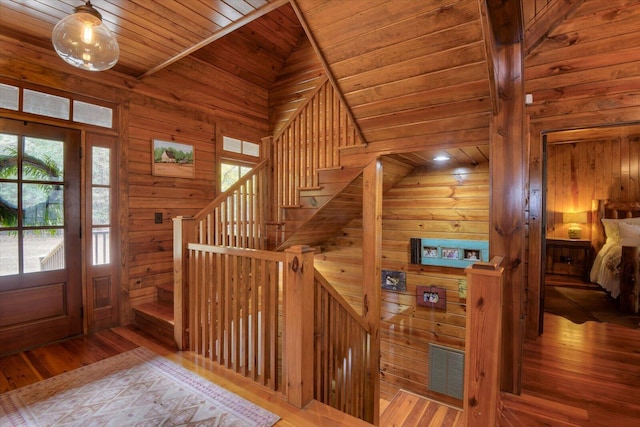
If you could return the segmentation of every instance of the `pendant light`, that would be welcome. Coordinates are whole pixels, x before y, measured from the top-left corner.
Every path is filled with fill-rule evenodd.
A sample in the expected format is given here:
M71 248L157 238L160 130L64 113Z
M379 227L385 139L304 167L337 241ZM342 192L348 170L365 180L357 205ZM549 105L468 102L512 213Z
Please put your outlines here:
M73 14L66 17L59 21L55 26L52 33L52 43L57 54L66 62L75 67L91 71L103 71L112 67L117 63L119 56L119 47L116 39L112 32L104 25L100 13L92 6L90 1L86 1L86 4L76 7Z

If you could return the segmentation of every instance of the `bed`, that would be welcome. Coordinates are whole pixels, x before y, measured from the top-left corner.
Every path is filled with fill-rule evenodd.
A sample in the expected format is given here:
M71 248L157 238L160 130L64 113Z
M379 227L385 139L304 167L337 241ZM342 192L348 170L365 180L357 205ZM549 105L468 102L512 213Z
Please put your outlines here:
M590 273L590 280L598 284L610 293L611 297L619 300L621 310L627 312L638 313L640 306L640 278L638 273L640 238L640 202L617 202L599 201L596 222L592 242L596 253Z

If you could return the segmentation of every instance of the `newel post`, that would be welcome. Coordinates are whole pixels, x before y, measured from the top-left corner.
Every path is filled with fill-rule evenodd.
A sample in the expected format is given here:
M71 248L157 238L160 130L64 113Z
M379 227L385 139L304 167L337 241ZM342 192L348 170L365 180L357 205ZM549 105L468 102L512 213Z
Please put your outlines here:
M502 293L504 268L500 266L502 258L497 256L488 263L476 263L466 268L465 272L467 276L467 300L464 381L463 413L465 426L497 426L497 415L500 387L500 367L502 324Z
M195 234L194 219L186 217L178 216L173 219L174 284L174 339L179 350L183 350L187 349L189 344L188 332L188 266L187 243L192 242Z
M288 402L299 408L303 407L313 399L314 345L314 292L313 285L314 278L313 249L307 246L293 246L285 251L286 258L284 315L285 335L283 354L284 380Z

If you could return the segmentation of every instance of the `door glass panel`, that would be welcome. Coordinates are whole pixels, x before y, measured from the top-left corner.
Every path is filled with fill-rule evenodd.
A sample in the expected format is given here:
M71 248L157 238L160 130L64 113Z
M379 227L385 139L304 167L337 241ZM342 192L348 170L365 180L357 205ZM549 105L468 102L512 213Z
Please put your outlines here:
M111 148L95 146L92 148L91 167L91 198L92 246L92 265L102 265L110 263L110 234L111 216L112 204L111 206L110 158Z
M110 149L102 147L92 147L92 185L102 185L106 186L110 185Z
M101 265L110 263L110 227L94 227L92 230L92 261L93 265Z
M92 190L92 223L95 225L110 225L110 189L102 187L94 187Z
M62 141L58 141L27 137L25 140L22 177L26 180L49 181L62 182L63 178L63 163L64 147Z
M22 202L23 214L23 226L28 227L53 226L60 226L64 225L63 199L63 191L60 185L36 184L23 184L23 198Z
M17 232L13 231L0 231L0 247L2 247L2 251L0 251L0 276L4 276L18 274L19 270L18 247L18 241Z
M18 139L17 135L4 134L0 134L0 179L17 179L17 163L18 143Z
M59 229L40 229L36 230L25 230L23 236L23 247L24 273L62 269L65 267L64 250L64 241L63 230Z
M18 198L17 183L5 182L0 182L0 228L11 227L17 227L18 221L18 210L17 206L18 202Z

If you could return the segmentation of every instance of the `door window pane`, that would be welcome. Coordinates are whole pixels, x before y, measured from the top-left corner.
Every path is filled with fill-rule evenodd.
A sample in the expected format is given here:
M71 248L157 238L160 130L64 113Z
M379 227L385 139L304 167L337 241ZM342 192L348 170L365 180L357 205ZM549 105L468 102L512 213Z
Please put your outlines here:
M28 227L53 226L64 226L63 197L63 188L59 185L37 184L23 184L22 191L22 200L23 226Z
M17 163L18 143L18 139L17 135L5 134L0 134L0 178L5 179L17 179Z
M92 261L93 265L101 265L110 263L110 227L94 227L92 230Z
M19 274L18 244L18 237L16 231L0 231L0 247L2 247L2 251L0 251L0 276Z
M62 269L65 267L64 248L64 239L63 230L59 229L44 229L40 230L25 230L23 236L23 247L24 273Z
M26 137L24 145L24 156L22 162L23 167L22 176L24 180L52 181L59 182L63 182L64 158L64 146L63 141L48 140L36 138L32 138Z
M92 221L93 225L110 225L110 189L102 187L94 187L92 190Z
M102 147L92 147L92 185L102 185L106 186L110 185L110 149Z
M17 183L5 182L0 182L0 228L11 227L18 227L18 187Z

